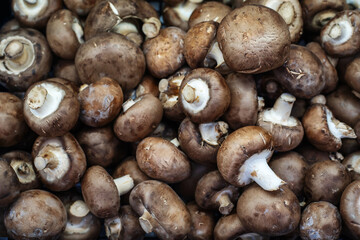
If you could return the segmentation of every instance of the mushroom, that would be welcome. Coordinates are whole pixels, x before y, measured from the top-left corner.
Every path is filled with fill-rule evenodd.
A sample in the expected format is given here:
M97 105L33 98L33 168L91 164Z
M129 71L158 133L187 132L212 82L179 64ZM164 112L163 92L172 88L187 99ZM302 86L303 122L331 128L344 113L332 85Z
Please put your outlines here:
M134 211L140 216L139 221L142 228L146 233L154 232L159 239L172 239L177 240L184 239L191 229L191 216L184 203L176 193L167 184L154 180L148 180L139 184L131 191L130 198L130 204Z
M64 0L64 2L65 6L73 12L80 16L86 16L89 12L100 0Z
M344 190L351 182L351 178L344 165L343 166L340 162L329 160L318 162L309 167L308 171L306 172L304 186L304 191L306 198L308 202L322 201L326 201L336 205L339 203L341 195Z
M8 209L5 214L5 221L4 221L9 237L16 240L25 239L36 239L40 240L51 239L57 239L63 230L65 229L67 217L66 210L60 199L51 193L41 190L27 190L29 191L22 192L19 197Z
M264 98L266 105L272 105L279 96L284 92L284 88L283 87L278 81L273 72L271 71L272 72L267 72L259 74L257 74L254 76L256 84L256 88L260 97ZM296 100L295 104L298 102ZM248 76L250 75L246 75L244 76Z
M67 133L60 137L38 137L34 143L32 154L34 161L34 165L44 186L53 191L65 191L75 186L75 184L79 182L86 169L86 158L84 152L75 138L69 133Z
M97 81L104 77L108 77L118 82L122 88L123 92L133 89L141 80L145 71L145 58L140 48L123 36L115 33L102 33L88 40L80 46L75 57L75 65L82 83L85 84L89 84Z
M179 96L181 109L190 119L193 123L202 123L213 122L222 116L227 109L230 103L230 90L221 74L214 70L206 68L197 68L190 72L181 83Z
M161 121L163 114L163 110L162 105L159 99L155 97L151 94L146 94L139 97L134 100L130 99L123 103L123 110L120 114L115 120L113 129L117 137L121 140L127 142L134 142L139 141L148 135L155 130Z
M46 37L50 47L55 54L61 58L71 60L75 58L76 52L80 45L80 44L84 43L83 36L83 30L80 21L76 15L69 10L63 9L52 14L47 24L46 29Z
M258 5L245 5L231 11L221 22L218 28L217 35L217 41L224 58L225 62L231 70L243 73L259 73L268 71L280 67L288 59L290 50L290 34L287 25L280 15L272 9Z
M239 199L237 205L237 214L242 224L247 231L270 236L282 236L292 232L297 228L299 223L301 214L300 211L300 204L294 193L287 187L283 186L276 191L266 191L256 184L252 184L244 190Z
M6 160L13 169L15 172L20 184L20 187L21 191L38 188L40 187L40 181L34 169L35 169L33 163L33 159L30 153L23 151L13 151L5 153L0 157L5 160Z
M0 208L0 235L6 237L8 237L6 229L4 223L4 214L6 210L5 208Z
M0 95L0 145L2 147L8 147L13 146L21 142L25 137L28 131L28 128L24 120L24 115L22 110L23 106L22 100L10 93L5 92L1 92Z
M359 57L355 57L347 66L345 71L344 78L345 81L349 87L353 90L357 92L360 92L360 81L359 77L360 69L360 59Z
M165 139L171 141L177 137L177 128L178 126L173 124L172 122L166 121L162 121L158 126L149 136L156 137L160 137Z
M164 78L176 72L185 62L183 51L184 51L184 46L185 32L179 28L175 27L168 27L160 30L159 35L154 38L146 40L143 45L143 50L146 60L147 68L152 75L157 78Z
M224 180L219 171L213 171L206 174L198 181L197 186L195 192L195 198L196 202L201 208L210 210L214 209L218 209L221 214L226 215L230 214L234 206L234 202L238 199L239 195L239 190Z
M192 12L188 21L189 28L191 28L198 24L198 23L203 22L214 21L220 23L225 16L229 13L231 12L231 8L228 6L220 2L213 1L209 1L201 4Z
M336 206L328 202L324 201L310 203L304 210L301 216L300 225L300 235L301 239L307 240L316 239L323 239L336 240L340 238L341 230L341 218L340 213Z
M100 218L108 218L115 217L119 211L120 205L120 196L125 194L131 190L134 186L133 179L128 175L120 178L114 179L107 173L105 169L100 166L96 165L88 168L84 175L81 182L82 190L82 195L86 204L91 212L96 216Z
M150 179L147 175L143 173L139 167L135 157L131 156L129 157L128 157L124 160L117 166L112 174L113 178L117 178L128 175L132 178L134 182L134 186L135 186L141 182L145 181Z
M247 75L239 73L230 73L226 78L226 82L230 90L231 97L231 101L229 106L223 117L229 125L231 129L235 130L241 127L252 125L255 125L257 120L258 114L258 110L259 106L258 101L257 92L254 79L251 75Z
M72 129L77 122L80 110L80 105L75 95L75 93L66 86L57 82L46 80L33 84L26 92L23 109L25 121L30 128L39 135L49 137L61 136ZM56 132L54 129L56 126Z
M285 182L278 177L270 168L267 163L270 159L273 153L273 141L271 136L267 131L260 127L256 126L245 126L247 127L240 128L230 134L223 142L219 149L217 156L217 163L218 169L225 180L236 187L242 187L254 181L267 191L273 191L279 189Z
M356 151L346 156L342 162L342 163L346 168L350 174L351 176L351 181L360 180L360 151Z
M289 151L297 147L301 142L304 135L304 130L302 125L300 121L294 117L290 116L292 108L296 98L290 94L284 92L276 101L273 108L267 109L259 113L258 118L257 125L263 128L269 132L272 136L274 145L274 150L278 151L283 152Z
M189 26L188 22L191 15L195 9L199 6L199 2L197 1L187 0L183 0L178 3L178 4L174 5L170 4L165 6L163 10L163 18L166 26L174 26L180 28L185 31L189 30Z
M129 93L131 93L130 97L134 99L148 93L154 95L155 97L159 97L159 95L158 80L153 77L149 74L145 74L142 79L138 86L134 90Z
M6 87L12 90L24 91L32 84L46 77L51 68L52 58L51 51L45 38L39 31L32 29L18 29L20 30L11 31L0 35L1 42L0 40L0 81L4 83Z
M340 210L341 218L348 231L349 231L354 239L359 238L360 236L360 226L359 222L360 214L359 210L360 192L360 180L356 180L351 183L346 187L341 196L340 206Z
M20 183L15 172L8 162L6 160L0 159L0 180L1 184L0 193L0 208L5 207L6 207L12 203L19 196L20 192Z
M309 99L321 93L325 85L325 81L323 75L323 71L321 62L317 56L305 47L298 45L292 44L290 48L290 55L288 61L282 66L278 68L273 71L275 76L278 80L279 83L293 95L298 98L302 98Z
M11 31L18 30L20 27L20 23L14 18L4 23L0 29L0 33L5 33Z
M193 240L203 240L212 239L215 222L214 217L212 213L208 211L205 211L198 206L195 202L191 202L186 204L186 206L191 216L191 230L188 235L188 239Z
M128 153L127 144L117 139L113 131L111 126L104 126L106 127L91 128L87 127L82 129L77 133L76 137L86 156L87 162L90 165L99 165L103 167L107 167L117 163Z
M343 161L343 156L339 153L338 152L332 153L324 151L322 151L314 147L314 146L307 142L303 141L303 142L299 147L295 149L295 151L301 154L309 165L311 165L317 162L329 160Z
M152 178L163 181L167 183L174 183L179 182L189 177L191 173L191 168L190 163L186 155L181 151L173 144L169 141L158 137L147 137L142 140L137 147L136 152L136 159L140 169L147 175Z
M211 165L216 163L216 158L217 152L222 142L228 134L228 129L229 127L227 123L222 121L206 123L198 124L194 124L189 118L185 118L181 123L178 130L178 138L180 145L181 149L185 152L188 157L194 161L201 164Z
M81 82L76 69L75 67L75 63L73 61L63 60L58 60L58 61L54 66L54 75L56 78L60 78L68 80L68 81L73 82L76 86L80 86L81 84Z
M331 56L342 57L353 55L359 51L360 47L360 34L358 30L360 26L360 13L356 10L344 10L338 14L327 23L321 31L320 38L321 36L321 44L326 52Z
M41 29L45 27L51 15L58 10L62 8L62 0L12 0L12 4L11 7L15 16L15 18L19 21L21 25L32 28L36 28Z
M80 91L78 95L78 99L80 103L80 114L79 118L82 122L88 126L95 127L100 127L104 126L114 120L120 112L123 102L123 93L121 88L117 81L107 77L104 77L99 80L95 82L88 85L81 85Z

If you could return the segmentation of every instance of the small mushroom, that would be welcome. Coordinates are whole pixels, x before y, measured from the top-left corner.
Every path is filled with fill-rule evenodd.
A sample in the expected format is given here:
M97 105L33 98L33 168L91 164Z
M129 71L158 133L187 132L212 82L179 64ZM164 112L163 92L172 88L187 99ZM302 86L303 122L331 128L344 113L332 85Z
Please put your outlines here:
M134 186L133 179L128 175L120 178L114 179L107 173L105 169L100 166L93 166L88 168L81 182L82 190L82 194L85 202L88 207L92 213L96 216L100 218L110 218L116 216L120 208L120 196L125 194L131 190Z
M197 186L195 192L195 198L196 202L201 208L210 210L214 209L218 209L221 214L226 215L230 214L233 209L235 201L239 198L239 190L224 180L219 171L213 171L206 174L198 181Z
M225 16L229 13L231 12L231 8L228 6L220 2L212 1L208 1L199 5L192 13L188 21L189 28L191 28L198 24L198 23L203 22L214 21L220 23Z
M191 168L190 163L186 155L181 151L173 144L169 141L158 137L147 137L142 140L137 147L136 152L136 159L138 163L139 167L145 174L154 179L160 180L169 183L174 183L179 182L185 179L190 176L191 172Z
M64 2L65 6L73 12L80 16L86 16L89 12L100 0L64 0Z
M154 180L148 180L150 181L145 181L139 184L131 191L130 198L130 204L134 211L140 216L139 221L142 228L146 233L154 232L159 239L170 239L179 240L184 239L191 229L191 216L184 203L176 193L167 184Z
M217 222L214 229L214 239L217 240L230 240L235 239L247 232L236 213L232 213L232 214L224 216L221 217Z
M359 80L360 74L359 76L360 70L360 59L359 57L355 57L347 66L345 72L344 79L348 86L352 89L357 92L360 92L360 78Z
M34 143L32 154L34 161L34 165L38 173L43 184L52 191L65 191L75 186L75 184L79 182L86 169L86 158L84 153L78 142L70 133L67 133L60 137L38 137Z
M360 180L356 180L349 184L345 189L341 196L340 206L340 210L341 218L344 224L354 239L359 238L360 236L360 225L358 221L359 221L360 215L359 209L360 195Z
M273 141L271 136L267 131L260 127L256 126L246 126L231 133L223 142L219 149L217 156L217 165L221 174L227 182L237 187L242 187L254 181L267 191L273 191L279 189L285 182L278 177L270 168L267 163L270 159L273 153Z
M7 232L10 237L15 240L26 239L36 239L40 240L51 239L57 239L63 230L65 229L67 217L66 210L60 199L51 193L41 190L29 190L20 194L20 196L8 209L5 214L5 221L4 221Z
M341 222L341 218L340 213L336 206L328 202L324 201L310 203L304 210L301 216L300 226L300 237L305 240L320 239L336 240L340 238L341 230L342 229Z
M71 130L77 122L80 110L80 105L75 95L75 93L66 86L57 82L46 80L33 84L27 91L25 96L23 110L26 123L36 133L41 136L51 137L60 136ZM56 127L56 132L54 128L54 127Z
M6 160L0 159L0 180L1 184L0 193L0 207L6 207L12 203L19 196L20 192L20 183L15 172L8 162Z
M346 156L342 162L342 163L346 168L350 174L351 176L351 181L360 180L360 151L356 151Z
M198 206L195 202L191 202L186 205L186 206L191 216L191 230L188 235L188 239L193 240L203 240L212 239L215 222L214 217L212 213L208 211L205 211Z

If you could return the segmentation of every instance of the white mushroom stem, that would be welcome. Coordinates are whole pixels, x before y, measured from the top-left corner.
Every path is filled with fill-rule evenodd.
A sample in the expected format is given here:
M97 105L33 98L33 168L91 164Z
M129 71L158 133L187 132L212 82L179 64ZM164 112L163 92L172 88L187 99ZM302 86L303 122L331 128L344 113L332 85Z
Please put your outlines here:
M282 17L288 26L289 25L295 20L296 14L295 9L293 5L290 1L286 1L282 3L277 10L277 11Z
M76 18L74 18L72 24L72 29L75 34L77 39L80 44L84 43L84 32L82 27L78 19Z
M229 214L232 210L234 206L234 204L232 203L228 194L221 194L219 198L216 200L219 204L219 212L222 214Z
M272 154L272 150L266 149L259 153L255 154L248 158L242 166L239 171L239 175L238 182L242 185L246 185L254 181L262 188L267 191L274 191L278 189L282 185L286 183L279 178L267 164L267 160Z
M117 239L119 238L121 233L122 227L121 219L117 216L116 217L105 219L104 225L105 227L105 233L109 240L110 239Z
M30 163L20 160L14 160L12 161L11 161L10 165L14 170L15 171L20 182L20 183L25 184L32 182L35 180L36 180L36 175L32 166Z
M332 112L327 108L326 107L326 112L327 122L329 129L332 135L339 139L344 138L357 138L357 137L353 129L345 123L341 122L335 118L333 116Z
M138 98L137 98L134 100L130 98L122 104L123 112L125 112L138 102L143 98L140 97Z
M228 132L229 127L227 123L222 121L217 122L205 123L199 125L199 129L202 139L207 143L211 145L216 146L220 144L220 139L224 137Z
M337 13L335 10L329 9L330 10L325 10L316 14L313 18L312 23L313 26L315 27L321 28L327 24L330 20L334 18Z
M43 13L48 7L49 3L49 0L20 0L16 1L13 2L15 2L14 7L14 11L16 12L19 11L21 16L25 16L28 18L27 19L31 20L35 18L39 15Z
M152 18L146 18L142 21L144 22L142 28L143 33L149 38L153 38L157 36L159 33L161 27L161 23L159 19L154 17L150 17Z
M185 1L179 4L174 7L173 6L173 10L177 13L181 20L187 22L189 19L192 13L195 9L195 8L199 6L199 5L200 4L189 1Z
M37 0L25 0L26 3L31 4L36 4L37 2Z
M37 118L42 119L50 115L56 111L59 107L62 101L66 94L65 91L54 84L50 83L42 83L34 87L31 90L28 94L26 99L26 103L29 107L32 114Z
M119 178L114 179L114 182L117 188L119 195L120 196L125 194L131 190L134 186L134 182L130 175L126 175Z
M217 41L216 41L214 42L213 42L209 51L208 52L204 61L204 66L206 67L210 67L210 60L214 60L216 63L216 67L214 68L217 68L224 64L225 64L225 62L223 56L223 55L220 49Z
M144 208L144 213L139 218L139 222L142 228L145 232L146 233L151 233L153 231L153 227L152 223L151 223L153 219L151 214Z
M276 101L272 109L265 110L264 115L264 121L271 121L271 122L283 125L296 125L296 120L290 117L293 105L296 99L295 97L290 94L286 93L283 93Z
M199 78L195 79L192 79L186 84L182 90L181 94L182 98L181 100L184 108L189 112L197 113L201 111L205 108L207 104L210 99L210 91L209 87L206 82Z
M81 218L85 217L90 211L88 207L85 202L81 200L77 200L71 205L69 210L70 214L76 217Z
M181 146L180 145L180 143L177 138L173 138L170 142L177 147Z

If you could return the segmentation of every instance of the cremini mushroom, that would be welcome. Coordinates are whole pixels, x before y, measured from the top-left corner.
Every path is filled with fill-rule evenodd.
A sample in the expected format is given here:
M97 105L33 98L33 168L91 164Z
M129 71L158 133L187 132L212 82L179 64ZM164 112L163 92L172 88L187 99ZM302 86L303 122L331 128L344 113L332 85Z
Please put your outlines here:
M340 206L340 210L341 218L343 223L346 228L350 233L351 237L355 239L360 237L360 225L358 221L360 217L359 207L360 195L360 180L356 180L349 184L348 185L343 192L341 196Z
M185 31L189 30L189 26L188 22L191 15L195 9L199 6L199 2L190 0L182 0L178 2L180 3L166 5L163 10L163 17L165 25L178 27Z
M80 87L81 83L80 79L76 70L74 61L68 60L61 60L60 58L54 66L54 75L56 78L60 78L65 79L74 83L75 85Z
M201 22L215 21L216 22L220 23L225 16L230 12L231 12L231 8L223 3L215 1L208 1L199 5L192 13L188 21L189 28L191 28L197 24Z
M2 186L0 190L0 207L6 207L12 203L19 196L20 192L20 183L15 172L8 162L6 160L0 159L0 180L2 184Z
M212 239L213 237L213 232L215 224L215 220L213 215L211 211L206 211L201 208L194 202L190 202L186 204L187 209L188 209L191 216L191 230L188 235L189 240L203 240Z

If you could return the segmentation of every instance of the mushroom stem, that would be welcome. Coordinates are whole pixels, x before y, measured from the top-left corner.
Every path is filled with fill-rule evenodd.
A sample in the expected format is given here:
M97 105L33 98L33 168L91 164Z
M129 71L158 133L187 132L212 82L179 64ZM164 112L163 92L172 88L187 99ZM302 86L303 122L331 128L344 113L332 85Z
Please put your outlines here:
M342 34L342 30L339 24L334 24L331 28L329 34L330 37L334 39L335 39L339 38Z
M205 123L199 125L199 130L203 140L207 143L211 145L216 146L220 144L220 140L227 134L228 134L228 128L229 128L228 124L222 121L217 122Z
M219 204L219 212L224 215L228 215L232 210L234 206L234 204L232 203L228 194L222 194L217 200L217 201Z
M142 30L145 35L149 38L153 38L157 36L159 33L161 27L161 23L159 19L154 17L150 17L152 18L146 18L144 19L144 23L142 27Z
M108 239L119 239L121 233L122 227L121 219L117 216L109 219L105 219L104 225L105 227L105 233Z
M296 98L290 94L286 93L283 93L276 101L272 109L266 111L265 114L268 115L266 118L270 117L273 119L275 119L280 122L284 122L288 120L291 114L292 108Z
M81 218L85 217L90 211L88 207L85 202L81 200L77 200L71 205L69 210L70 214L76 217Z
M74 17L72 25L72 29L75 34L77 39L80 44L84 43L84 32L82 27L78 19Z
M209 51L208 52L204 61L204 66L206 67L210 67L211 60L216 61L216 65L215 68L217 68L224 64L225 64L225 62L223 56L223 55L220 49L217 41L213 42Z
M141 97L140 97L138 98L137 98L134 100L130 98L122 104L123 112L125 112L130 108L136 103L141 100Z
M46 98L48 93L46 89L40 85L38 85L31 90L28 95L28 104L31 109L38 109L44 105Z
M279 7L277 11L282 17L288 26L289 25L294 21L296 15L295 10L293 4L289 1L285 1L287 2L283 2Z
M180 145L180 144L177 138L173 138L170 142L176 146L177 147L181 146Z
M173 9L178 15L182 21L188 22L189 19L192 13L199 4L189 1L185 1L175 6Z
M195 89L192 87L188 85L186 85L183 90L182 93L184 97L184 98L188 103L192 103L194 102L196 98L195 93Z
M197 113L201 111L206 107L207 103L210 99L210 92L209 87L205 81L204 81L200 78L196 78L191 80L183 87L183 88L181 92L182 98L181 102L182 100L183 107L189 111L190 112Z
M260 187L267 191L274 191L278 189L282 185L286 183L278 177L267 164L267 159L271 156L272 152L270 149L268 149L253 155L248 159L245 162L240 169L240 176L238 180L240 185L245 185L249 184L252 180L256 182Z
M10 164L16 173L20 182L20 183L25 184L29 183L35 180L36 179L36 175L30 163L25 162L20 160L12 160Z
M357 137L353 129L345 123L341 122L335 118L333 116L332 112L328 109L326 107L326 113L327 123L330 131L332 135L339 139L344 138L357 138Z
M140 217L139 218L139 222L143 230L147 233L151 233L153 230L153 225L151 224L152 218L151 214L145 209L144 208L144 212L142 216Z
M119 196L123 195L130 191L134 186L134 182L130 175L126 175L119 178L114 179L115 184L118 190Z
M111 32L114 32L122 35L127 37L130 40L139 46L140 46L143 41L141 34L140 34L135 22L131 21L131 19L127 19L127 20L122 21L115 25L111 30Z
M312 22L314 23L312 24L318 27L321 28L327 24L330 20L334 18L337 12L334 10L330 9L321 12L315 15Z
M31 52L31 47L17 40L13 40L5 47L4 52L6 56L6 65L10 67L11 68L18 68L24 65L28 66L31 61L32 61Z
M17 171L16 172L22 175L26 175L30 173L30 170L28 164L24 162L20 163L17 167Z

